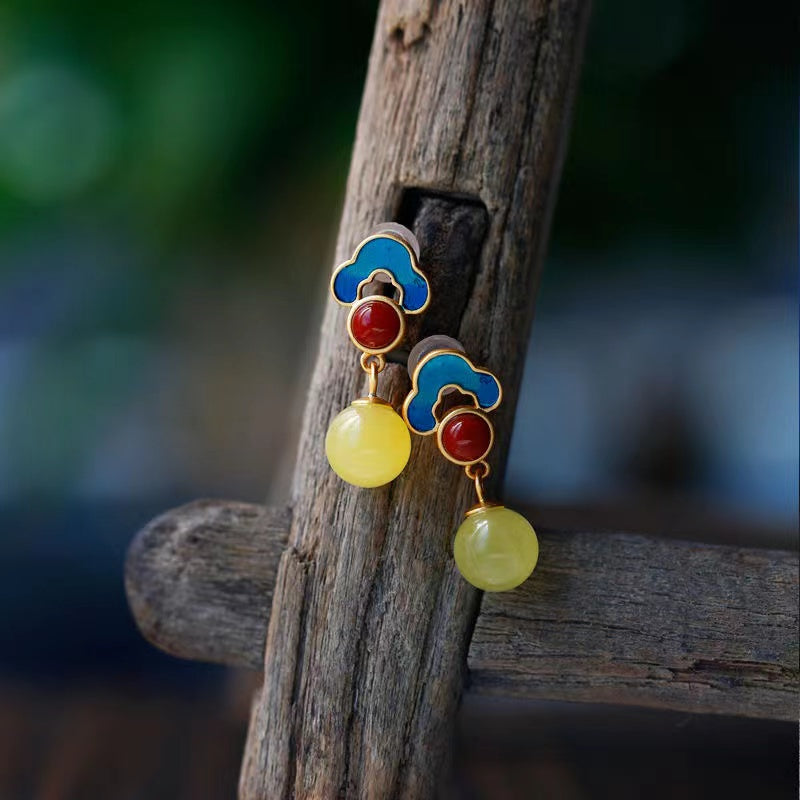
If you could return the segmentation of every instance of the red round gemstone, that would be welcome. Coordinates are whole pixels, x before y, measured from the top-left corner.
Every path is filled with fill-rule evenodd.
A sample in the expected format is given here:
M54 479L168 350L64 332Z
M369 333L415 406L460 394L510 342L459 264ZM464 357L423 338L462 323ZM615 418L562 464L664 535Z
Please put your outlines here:
M446 422L441 431L441 440L442 446L446 453L458 461L465 462L475 462L481 460L487 453L491 445L492 435L489 423L481 416L471 413L462 413L454 416Z
M396 340L400 333L402 322L398 310L388 303L377 300L365 302L358 306L351 318L350 325L353 337L359 345L371 350L378 350L389 347Z

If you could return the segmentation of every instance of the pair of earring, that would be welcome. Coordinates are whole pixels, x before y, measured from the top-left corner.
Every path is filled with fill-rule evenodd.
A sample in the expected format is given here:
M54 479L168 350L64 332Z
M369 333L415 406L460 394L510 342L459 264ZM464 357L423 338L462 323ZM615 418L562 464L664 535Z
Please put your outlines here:
M397 223L385 223L356 247L353 257L335 270L331 280L331 293L338 303L351 307L347 320L348 336L361 353L360 364L369 377L368 396L356 399L333 419L325 440L326 455L333 470L344 480L359 487L372 488L389 483L401 473L409 460L411 448L410 431L423 436L434 435L442 456L464 468L467 477L474 482L477 500L456 533L453 546L455 561L464 579L485 592L514 589L529 577L538 559L538 540L530 523L522 515L484 498L483 481L491 470L486 460L494 443L494 428L488 416L502 401L502 387L494 374L473 364L457 341L435 335L418 343L410 352L408 366L413 386L402 406L402 416L377 395L378 376L386 366L386 354L398 347L406 335L405 315L421 314L431 302L430 284L419 266L419 245L413 233ZM380 292L391 291L396 298Z

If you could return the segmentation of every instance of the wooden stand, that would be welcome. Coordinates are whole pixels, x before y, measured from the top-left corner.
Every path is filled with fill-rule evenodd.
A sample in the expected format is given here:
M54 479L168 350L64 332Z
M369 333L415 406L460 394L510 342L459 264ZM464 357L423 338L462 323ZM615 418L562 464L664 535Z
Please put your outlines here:
M411 462L393 485L361 491L342 483L328 468L322 443L331 418L364 390L364 376L345 331L345 311L331 301L322 323L319 352L309 391L288 511L228 502L194 504L162 516L140 533L130 549L126 578L130 603L142 631L156 644L181 656L264 668L264 687L255 700L240 784L241 798L428 798L435 794L461 692L468 676L475 691L523 696L619 702L789 718L796 712L797 563L791 555L666 543L639 537L545 534L536 576L521 591L483 598L459 577L449 546L473 489L461 470L440 457L432 440L415 437ZM585 0L441 2L384 0L379 11L336 251L338 264L376 223L393 218L415 231L432 289L432 307L409 327L409 342L436 333L457 337L473 359L500 376L506 396L494 419L498 433L489 490L496 494L502 478L588 11ZM397 407L410 387L404 367L391 364L381 377L381 394Z

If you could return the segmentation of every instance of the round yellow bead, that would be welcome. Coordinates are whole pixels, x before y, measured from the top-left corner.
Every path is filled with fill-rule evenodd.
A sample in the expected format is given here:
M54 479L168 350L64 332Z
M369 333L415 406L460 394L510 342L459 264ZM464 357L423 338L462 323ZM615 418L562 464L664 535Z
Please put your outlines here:
M530 576L537 562L539 551L538 540L532 526L523 516L502 506L488 506L476 510L468 515L457 531L454 543L454 557L460 573L469 583L485 591L506 591L519 586Z
M389 405L378 402L360 402L356 401L338 414L330 424L325 441L326 455L333 470L344 480L356 486L367 488L377 487L390 482L400 474L408 461L410 455L411 443L409 431L403 419Z

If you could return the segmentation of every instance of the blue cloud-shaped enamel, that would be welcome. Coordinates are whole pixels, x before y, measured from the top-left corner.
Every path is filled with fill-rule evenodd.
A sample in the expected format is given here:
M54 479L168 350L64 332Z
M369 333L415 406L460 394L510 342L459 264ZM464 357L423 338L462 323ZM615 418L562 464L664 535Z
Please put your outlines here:
M433 410L438 400L440 391L444 386L455 385L462 391L474 394L481 409L488 410L494 408L499 403L501 391L499 382L491 373L476 369L466 357L452 352L435 353L417 369L415 388L406 404L404 409L407 422L418 433L429 433L435 430L437 423Z
M332 282L332 291L337 300L344 304L351 304L358 298L359 286L377 271L383 271L390 274L395 282L402 290L402 306L409 313L419 312L427 303L430 291L427 279L416 267L410 250L398 240L388 236L379 236L367 240L357 251L353 260L339 267Z

